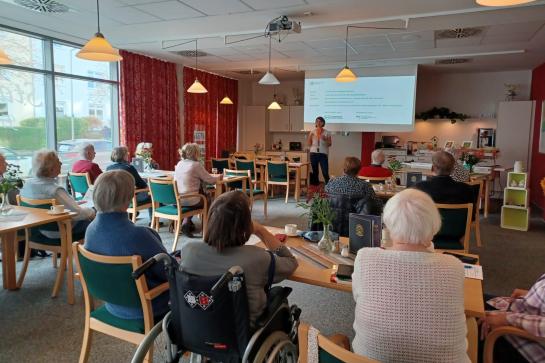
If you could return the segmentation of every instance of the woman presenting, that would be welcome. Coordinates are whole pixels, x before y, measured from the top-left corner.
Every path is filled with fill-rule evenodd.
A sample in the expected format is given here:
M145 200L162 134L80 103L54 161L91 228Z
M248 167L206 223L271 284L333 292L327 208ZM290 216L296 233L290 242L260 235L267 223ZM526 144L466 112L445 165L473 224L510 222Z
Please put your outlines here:
M325 119L320 116L316 118L315 125L315 129L308 134L307 143L310 148L310 160L312 168L312 172L310 176L310 185L319 185L319 172L318 168L320 164L325 184L327 184L329 180L328 165L328 151L332 144L331 135L324 127L325 125Z

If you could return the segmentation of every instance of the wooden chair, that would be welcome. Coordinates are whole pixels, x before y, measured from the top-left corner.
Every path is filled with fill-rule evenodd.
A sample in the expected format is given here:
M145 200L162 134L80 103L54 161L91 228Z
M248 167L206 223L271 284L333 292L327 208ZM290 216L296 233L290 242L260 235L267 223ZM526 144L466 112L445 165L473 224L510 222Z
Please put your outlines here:
M324 363L343 363L341 362L350 363L378 363L378 361L356 354L338 345L337 344L321 334L317 336L318 342L318 361ZM305 323L301 323L298 328L299 358L299 362L303 363L309 361L308 352L308 333L310 326Z
M228 158L211 158L211 168L215 168L217 169L219 174L222 174L224 169L230 169L230 159Z
M250 170L240 170L224 169L224 177L241 176L247 176L249 181L246 186L244 189L241 181L236 182L226 183L226 187L233 188L239 190L244 190L245 188L246 193L250 199L250 206L252 210L254 201L254 200L259 199L263 200L264 206L264 214L267 218L267 200L268 194L266 190L262 190L257 188L257 182L250 182L251 179Z
M259 170L256 167L255 160L245 160L235 159L235 169L238 170L249 170L250 172L250 179L253 184L256 184L258 181L257 175Z
M504 326L495 329L490 332L486 338L484 347L483 358L483 363L493 363L494 361L493 353L495 344L498 338L506 335L515 336L538 343L545 344L545 337L541 337L535 336L529 333L522 329L511 326Z
M140 189L135 189L132 199L127 210L128 213L131 214L131 219L133 223L136 223L136 218L138 211L147 209L152 208L152 202L151 200L139 203L137 200L137 195L138 193L142 193L144 192L149 193L149 188L142 188Z
M278 185L287 187L286 188L285 203L288 203L290 184L295 184L295 180L290 180L290 174L288 164L287 162L275 162L267 161L265 172L266 188L267 192L270 186ZM271 197L273 194L271 186Z
M443 250L462 251L467 254L469 250L469 245L471 226L473 203L468 203L466 204L436 204L436 206L439 210L442 220L442 225L440 231L434 236L433 241L436 249Z
M478 350L479 334L479 330L477 322L475 317L466 317L466 321L467 331L466 337L468 344L467 353L469 358L472 363L478 363Z
M73 264L70 246L73 240L80 241L84 241L84 232L77 235L72 235L71 231L67 231L65 224L60 222L54 222L25 230L25 249L22 268L17 281L17 287L20 288L24 281L30 260L31 250L33 249L49 251L53 253L53 265L56 267L57 254L60 254L60 265L57 269L56 278L51 297L55 298L58 294L64 275L65 270L68 265L67 286L67 299L69 304L74 304L74 285L73 281L74 277ZM17 195L17 204L20 206L43 209L47 209L56 204L56 199L35 199L27 198ZM40 230L58 231L60 234L60 238L49 238L40 233Z
M473 191L474 195L474 204L473 202L474 207L472 215L472 219L471 228L474 229L476 242L478 247L482 247L482 243L480 231L480 202L482 197L483 187L483 180L476 180L472 181L466 182L466 184L470 185Z
M151 226L155 228L159 232L159 218L163 218L174 221L175 227L175 233L172 251L176 250L178 240L182 222L184 218L196 215L200 215L202 226L203 233L206 228L207 218L207 211L208 205L206 197L198 193L191 193L179 195L176 181L172 179L150 179L149 184L152 200L152 206L153 210ZM200 198L203 206L198 208L189 206L182 206L182 200L192 198Z
M68 172L68 180L70 184L72 196L73 196L75 200L79 201L79 200L83 199L89 188L92 184L90 178L89 173L85 172L86 173L80 173Z
M155 324L151 301L169 289L168 281L149 291L144 274L135 281L131 275L142 263L141 256L105 256L92 253L88 251L81 245L74 243L71 248L75 257L85 301L85 324L83 341L79 361L81 363L87 362L92 341L92 332L96 331L138 345ZM141 308L143 312L143 319L121 319L108 312L105 306L95 307L94 299L133 308ZM152 362L153 353L151 349L145 361Z

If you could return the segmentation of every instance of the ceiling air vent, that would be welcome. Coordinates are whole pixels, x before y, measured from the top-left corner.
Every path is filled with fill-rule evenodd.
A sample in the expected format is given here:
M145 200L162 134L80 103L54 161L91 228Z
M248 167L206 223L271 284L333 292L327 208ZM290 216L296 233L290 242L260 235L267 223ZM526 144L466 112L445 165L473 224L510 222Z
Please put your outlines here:
M209 54L203 51L187 50L184 50L180 51L173 51L174 54L185 57L190 57L194 58L195 56L202 57L208 56Z
M453 58L449 59L443 59L437 60L436 59L435 64L445 65L456 64L460 64L467 63L471 62L471 59L467 58Z
M483 31L483 28L477 27L472 27L468 28L460 28L441 30L435 30L435 39L452 39L467 38L481 35Z
M65 13L69 11L69 7L65 5L53 0L14 0L15 3L19 5L30 9L36 11L44 13Z

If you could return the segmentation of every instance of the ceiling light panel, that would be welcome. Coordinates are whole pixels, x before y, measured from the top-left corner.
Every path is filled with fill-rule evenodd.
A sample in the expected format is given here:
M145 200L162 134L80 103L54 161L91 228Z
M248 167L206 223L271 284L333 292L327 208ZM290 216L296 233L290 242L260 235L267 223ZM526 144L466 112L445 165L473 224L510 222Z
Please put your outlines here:
M190 18L196 18L205 16L206 15L195 10L190 7L183 4L177 1L165 1L165 2L146 4L135 6L138 9L146 12L165 20L185 19Z
M414 32L400 33L396 33L388 34L388 37L392 43L405 43L409 42L430 41L434 40L434 30L428 30L426 31Z
M201 0L183 0L184 4L186 4L208 15L223 15L241 13L252 11L253 10L242 2L237 0L209 0L205 1Z
M160 21L161 19L130 6L127 6L119 8L115 15L115 19L125 24L135 24L153 22Z
M302 0L272 0L274 1L268 0L244 0L244 3L257 10L263 10L280 9L288 7L298 6L303 5L308 5Z

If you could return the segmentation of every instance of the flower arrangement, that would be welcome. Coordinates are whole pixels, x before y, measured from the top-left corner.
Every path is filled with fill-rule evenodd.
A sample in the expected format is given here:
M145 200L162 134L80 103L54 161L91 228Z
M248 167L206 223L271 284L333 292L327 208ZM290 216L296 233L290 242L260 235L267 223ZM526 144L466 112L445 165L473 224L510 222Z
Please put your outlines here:
M253 148L254 152L256 155L261 151L263 150L263 145L259 143L255 143L257 144L254 144Z
M480 158L474 154L463 152L461 155L460 159L465 165L469 167L469 171L472 172L474 167L480 160Z
M0 205L0 215L8 214L11 209L8 198L8 193L12 190L21 188L23 184L21 177L22 173L19 165L8 164L6 172L4 173L4 177L0 184L0 194L2 197L2 202Z
M450 119L452 124L456 124L457 120L464 121L471 116L461 113L457 113L445 107L434 107L431 109L417 114L414 116L418 119L426 120L431 119Z
M389 169L394 173L398 171L402 168L402 163L394 157L390 156L388 159L388 169Z
M310 203L298 203L297 206L307 210L307 212L303 213L303 216L309 216L311 224L322 224L323 228L323 232L321 240L318 243L318 247L323 250L330 252L333 250L333 242L329 231L335 217L335 213L331 207L329 201L326 197L322 197L319 193L315 193Z
M142 150L135 154L139 157L143 159L146 164L150 164L152 161L152 150L147 148L142 148Z

